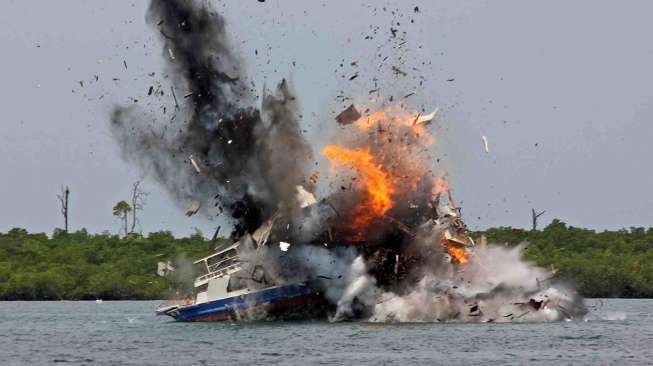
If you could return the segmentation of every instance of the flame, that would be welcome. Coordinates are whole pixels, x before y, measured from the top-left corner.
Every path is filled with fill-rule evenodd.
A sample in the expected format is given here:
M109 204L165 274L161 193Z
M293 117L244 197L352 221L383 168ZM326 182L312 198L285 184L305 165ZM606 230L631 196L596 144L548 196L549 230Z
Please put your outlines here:
M447 250L456 263L461 264L466 264L468 261L468 256L467 252L464 248L460 248L453 245L448 245Z
M367 116L360 117L356 122L356 126L361 130L367 130L380 121L385 119L387 116L386 110L382 109Z
M392 195L395 190L391 177L376 162L369 150L360 148L350 149L337 145L329 145L324 148L323 153L330 161L333 166L347 166L356 170L360 175L362 179L357 180L357 188L364 190L365 194L364 198L352 209L353 218L352 227L359 230L365 230L372 220L383 215L392 208L393 204Z
M430 145L434 143L434 139L432 135L430 135L423 124L417 124L416 121L420 117L421 113L410 113L403 110L395 105L393 105L376 111L368 115L360 117L355 123L358 129L362 131L367 131L381 122L385 122L390 125L407 127L411 129L416 136L421 138L423 145Z
M363 115L354 124L355 128L349 130L339 140L339 144L327 145L322 152L331 162L331 167L344 167L354 170L359 176L355 181L357 192L361 192L358 200L348 214L350 221L346 226L354 230L356 239L362 239L372 222L386 214L396 203L415 202L425 199L429 200L431 195L447 191L448 185L443 172L434 172L432 164L434 149L430 148L436 139L428 132L427 124L417 122L421 113L407 110L403 104L386 105L379 109L373 109L358 105L359 110L364 110Z

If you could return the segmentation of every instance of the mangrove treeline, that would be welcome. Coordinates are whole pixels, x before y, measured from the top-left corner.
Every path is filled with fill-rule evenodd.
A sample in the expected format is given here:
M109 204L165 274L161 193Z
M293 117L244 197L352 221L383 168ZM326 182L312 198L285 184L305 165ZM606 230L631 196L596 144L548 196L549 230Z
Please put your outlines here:
M0 236L0 300L123 299L159 299L168 297L177 289L186 287L192 282L191 261L207 255L217 247L229 243L225 238L210 242L198 234L187 238L176 238L169 232L158 232L143 236L133 234L123 237L105 234L91 235L84 230L68 233L58 230L50 237L44 234L31 234L23 229L13 229ZM474 238L485 234L490 244L512 246L525 243L525 258L545 267L554 266L557 271L556 277L574 284L585 297L653 297L653 229L635 228L604 232L571 227L556 220L542 230L525 230L502 227L473 233ZM157 275L157 262L165 262L172 258L177 270L164 277Z

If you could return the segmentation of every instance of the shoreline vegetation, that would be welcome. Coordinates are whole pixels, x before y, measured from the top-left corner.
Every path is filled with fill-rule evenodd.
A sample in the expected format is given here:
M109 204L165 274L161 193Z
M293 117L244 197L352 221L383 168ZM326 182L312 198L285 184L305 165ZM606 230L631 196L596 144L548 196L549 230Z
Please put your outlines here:
M42 233L29 234L26 230L17 228L0 234L0 300L155 300L174 296L177 290L188 291L193 278L192 261L210 254L215 248L230 244L228 239L207 240L199 233L186 238L176 238L168 231L151 233L146 236L131 234L124 237L108 234L90 234L83 230L72 233L56 230L51 238ZM558 220L554 221L542 230L527 230L504 227L472 232L474 239L484 234L491 245L503 245L511 247L523 244L525 258L547 269L553 265L557 271L555 278L573 284L585 298L653 298L653 228L635 228L601 232L569 226ZM157 264L171 260L176 269L165 277L157 275Z

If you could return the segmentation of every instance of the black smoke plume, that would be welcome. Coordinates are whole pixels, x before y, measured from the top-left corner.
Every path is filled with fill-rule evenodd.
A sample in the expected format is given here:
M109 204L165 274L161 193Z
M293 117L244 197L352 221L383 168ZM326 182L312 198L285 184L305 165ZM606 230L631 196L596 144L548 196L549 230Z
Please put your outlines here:
M152 0L146 18L149 25L159 34L173 94L166 109L175 111L175 121L166 116L156 116L135 107L116 106L112 112L111 127L125 158L137 164L167 189L182 207L193 201L202 202L202 213L211 214L208 208L224 211L233 219L235 237L253 230L276 210L294 207L296 185L301 184L307 175L305 170L313 152L301 134L297 112L297 101L284 79L273 93L264 95L260 109L253 106L254 97L240 70L243 64L230 45L227 35L225 19L200 2L183 0ZM167 128L175 132L173 136L154 133ZM190 164L191 155L202 172L198 174ZM279 202L287 204L279 208Z

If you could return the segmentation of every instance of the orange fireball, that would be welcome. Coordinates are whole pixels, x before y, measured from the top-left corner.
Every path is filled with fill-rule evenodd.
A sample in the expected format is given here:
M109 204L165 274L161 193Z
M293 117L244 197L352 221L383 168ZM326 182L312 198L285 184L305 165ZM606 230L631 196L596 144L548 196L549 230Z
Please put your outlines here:
M360 148L353 149L349 149L336 145L329 145L324 148L323 153L331 162L333 166L346 166L356 170L361 177L358 181L357 188L364 190L364 197L352 210L353 221L352 227L359 230L365 230L372 220L383 215L392 208L393 204L392 195L395 190L392 180L388 174L381 167L376 164L372 155L369 150Z
M447 249L448 252L454 260L454 262L460 264L464 264L468 262L467 252L464 248L460 248L453 245L449 245Z

